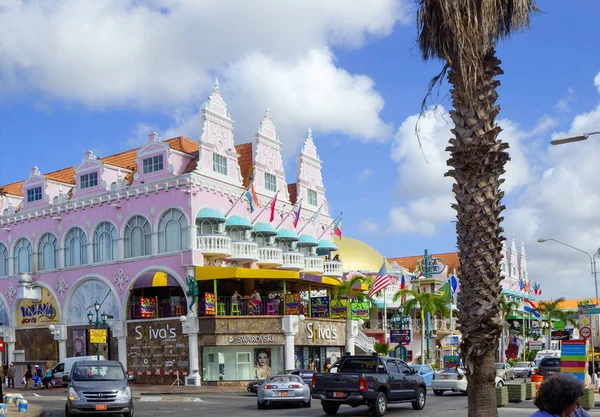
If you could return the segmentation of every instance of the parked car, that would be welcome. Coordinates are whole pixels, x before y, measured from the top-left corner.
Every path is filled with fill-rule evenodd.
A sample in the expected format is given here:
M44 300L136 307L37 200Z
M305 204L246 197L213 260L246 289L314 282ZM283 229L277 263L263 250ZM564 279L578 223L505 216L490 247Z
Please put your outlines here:
M52 370L57 385L67 385L67 383L63 381L63 376L69 376L72 367L75 362L85 360L105 360L105 357L102 355L92 355L94 356L89 356L69 357L64 359L56 364Z
M254 380L249 382L247 386L247 391L256 395L258 391L258 387L262 384L263 384L265 380L261 380Z
M294 369L292 370L287 370L283 371L283 374L297 375L301 377L306 384L310 386L312 382L312 377L313 375L316 371L308 369Z
M447 391L456 392L461 392L466 395L468 391L468 384L465 369L458 367L444 370L444 371L434 374L431 385L434 395L439 396L443 395L443 393ZM496 375L495 380L495 387L505 386L504 380Z
M412 364L409 368L416 370L418 374L422 376L425 380L427 387L430 387L432 382L433 376L435 373L434 369L429 365L425 364Z
M544 357L540 362L537 370L537 374L546 377L552 374L560 372L560 357Z
M69 376L63 376L63 380L68 383L68 395L64 413L66 417L82 414L121 414L125 417L133 417L134 409L129 381L134 381L134 375L127 375L120 361L77 361L73 365Z
M536 369L535 364L532 362L517 362L513 367L513 369L515 377L528 377L534 374Z
M511 378L509 379L514 380L515 376L514 370L513 369L509 363L495 363L496 375L501 378L505 380Z
M404 361L390 357L380 357L376 355L343 356L340 361L335 364L337 371L326 373L314 373L312 383L312 398L319 399L325 414L334 415L338 412L340 405L344 404L354 407L365 405L369 407L374 415L381 417L386 413L388 403L397 403L410 402L416 411L425 408L427 387L424 378L411 369Z
M259 386L257 396L257 409L263 409L270 405L278 403L283 403L296 402L300 403L305 407L311 407L311 399L309 386L304 382L300 376L287 374L282 374L269 377Z

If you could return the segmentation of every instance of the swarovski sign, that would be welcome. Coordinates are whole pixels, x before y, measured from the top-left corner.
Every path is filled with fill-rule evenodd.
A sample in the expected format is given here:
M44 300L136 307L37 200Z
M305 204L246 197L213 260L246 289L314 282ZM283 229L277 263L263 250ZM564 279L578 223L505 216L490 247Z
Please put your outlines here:
M242 335L238 336L230 336L228 339L229 343L237 343L241 344L252 343L274 343L275 339L273 335Z

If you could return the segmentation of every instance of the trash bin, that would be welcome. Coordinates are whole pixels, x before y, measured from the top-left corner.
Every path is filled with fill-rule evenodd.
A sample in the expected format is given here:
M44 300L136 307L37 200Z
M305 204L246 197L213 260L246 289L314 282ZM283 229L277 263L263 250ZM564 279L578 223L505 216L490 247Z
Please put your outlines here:
M19 402L18 407L18 412L21 413L27 413L28 404L27 400L23 399Z

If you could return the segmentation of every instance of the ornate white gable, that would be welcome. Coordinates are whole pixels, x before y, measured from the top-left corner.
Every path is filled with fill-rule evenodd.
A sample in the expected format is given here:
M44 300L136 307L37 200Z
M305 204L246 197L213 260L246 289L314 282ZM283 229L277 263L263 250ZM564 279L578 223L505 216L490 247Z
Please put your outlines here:
M88 150L85 154L83 159L81 163L75 168L75 173L80 174L100 169L102 169L104 164L103 162L97 159L97 158L91 150ZM99 175L100 177L101 172L100 170Z
M321 211L322 214L328 214L328 209L325 197L325 189L323 184L321 171L322 163L317 153L317 149L314 143L310 127L300 154L296 158L296 165L297 175L296 184L298 199L303 198L304 203L303 207L316 211L318 207L322 206ZM307 194L309 189L317 192L317 206L315 207L308 205L308 198Z
M171 152L171 148L167 143L163 142L159 136L156 132L151 132L148 136L147 143L135 154L139 158L145 158L153 155L157 155L163 152ZM138 166L141 166L138 161Z

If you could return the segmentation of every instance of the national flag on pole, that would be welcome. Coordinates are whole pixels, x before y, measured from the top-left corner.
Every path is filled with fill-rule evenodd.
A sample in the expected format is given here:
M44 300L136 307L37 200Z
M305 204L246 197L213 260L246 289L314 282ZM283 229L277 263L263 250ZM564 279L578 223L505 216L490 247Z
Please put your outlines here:
M539 313L537 312L537 308L535 304L532 301L525 297L524 300L524 311L526 312L533 313L536 318L540 318L541 317Z
M402 271L400 286L400 289L406 289L406 282L404 272Z
M452 298L452 293L451 282L449 278L437 291L442 298L443 299L447 302L450 302Z
M524 283L522 279L520 277L519 282L519 287L522 292L524 289Z
M250 210L252 214L255 210L257 206L258 208L259 204L258 198L255 191L253 182L252 182L249 189L246 193L246 197L248 200L250 206Z
M300 217L301 208L302 206L302 202L300 202L298 209L296 212L295 218L293 224L295 229L297 227Z
M270 222L273 222L275 214L275 210L277 201L278 192L277 192L274 197L271 203L270 210L271 208L270 215Z
M458 285L458 282L456 277L453 273L450 278L450 281L453 295L456 294Z
M383 264L374 280L374 281L370 289L369 288L368 296L371 297L373 296L390 285L391 281L387 271L386 265L386 261L384 260Z
M313 226L315 230L319 230L318 229L320 225L321 207L319 207L313 218Z
M334 232L341 240L342 236L342 215L340 215L339 219L335 222L334 227Z

